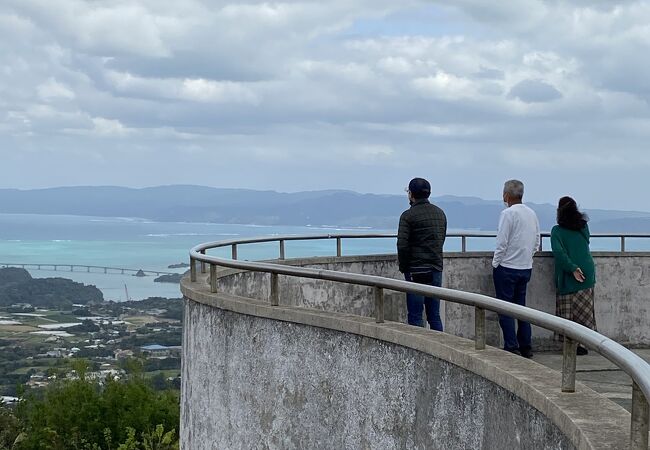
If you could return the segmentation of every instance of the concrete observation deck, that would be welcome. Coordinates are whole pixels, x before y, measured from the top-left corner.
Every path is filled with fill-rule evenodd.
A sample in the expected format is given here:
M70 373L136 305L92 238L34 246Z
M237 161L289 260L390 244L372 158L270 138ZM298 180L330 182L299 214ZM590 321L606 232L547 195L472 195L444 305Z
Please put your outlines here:
M180 285L185 299L181 442L183 448L442 448L627 449L630 441L630 414L622 406L629 407L630 377L616 373L621 390L591 385L608 394L609 399L579 381L574 393L561 393L562 374L558 370L563 357L546 354L529 360L500 351L500 335L496 313L486 312L486 342L493 346L477 351L474 344L474 308L442 301L441 313L445 327L445 334L406 325L404 293L388 291L384 292L384 323L377 323L373 316L376 303L372 287L285 276L276 277L279 307L270 305L272 274L220 268L216 273L216 293L207 274L198 274L195 283L186 277ZM594 253L597 266L596 314L600 333L634 348L650 347L649 314L650 296L650 254L636 253ZM489 253L464 253L446 254L443 287L494 296ZM281 261L287 265L374 275L400 279L394 254L294 259ZM552 283L553 263L551 254L541 253L536 259L528 296L528 306L554 314L555 296ZM551 331L534 326L535 350L556 350L561 347ZM590 356L578 361L578 381L586 369L618 370Z
M582 383L612 401L631 411L632 403L631 381L629 376L619 368L595 352L591 352L587 356L581 356L577 362L576 380ZM549 351L535 354L534 361L559 372L562 370L562 352ZM639 348L632 351L650 364L650 348Z

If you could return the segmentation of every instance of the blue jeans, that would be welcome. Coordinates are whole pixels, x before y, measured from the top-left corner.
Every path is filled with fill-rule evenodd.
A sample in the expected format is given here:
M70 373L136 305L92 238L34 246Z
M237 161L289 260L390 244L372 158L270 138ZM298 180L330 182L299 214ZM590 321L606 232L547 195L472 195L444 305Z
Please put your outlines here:
M443 331L443 327L439 312L440 306L440 302L438 298L430 297L425 297L411 293L407 293L408 324L423 327L424 323L422 315L424 306L426 309L426 316L431 329L439 331ZM420 272L412 274L408 272L404 274L406 281L412 281L417 283L440 287L442 284L442 271L431 270L427 272Z
M532 269L517 270L499 266L493 270L494 285L497 299L504 300L522 306L526 306L526 293L527 285L531 277ZM499 322L503 333L504 341L504 349L508 351L518 350L522 351L531 350L532 347L531 342L532 336L530 323L519 320L516 332L515 331L515 320L511 317L499 314Z

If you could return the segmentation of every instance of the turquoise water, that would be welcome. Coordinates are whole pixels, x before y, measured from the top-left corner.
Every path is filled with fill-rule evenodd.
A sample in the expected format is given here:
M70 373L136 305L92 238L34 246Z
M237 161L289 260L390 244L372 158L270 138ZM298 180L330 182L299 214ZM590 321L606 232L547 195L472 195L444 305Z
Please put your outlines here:
M112 218L68 216L12 214L0 214L0 264L21 264L28 263L89 265L174 272L185 269L169 270L168 265L188 261L188 249L200 243L247 237L278 235L307 235L337 233L394 233L395 230L380 230L315 227L236 225L198 223L164 223L132 218ZM180 297L178 284L153 283L153 277L137 278L129 275L77 272L67 271L29 270L33 277L52 277L59 276L94 285L101 289L106 299L120 301L126 300L125 284L132 299L141 299L151 296ZM395 239L344 239L343 254L378 254L395 252ZM286 257L335 255L336 243L334 239L327 241L286 242ZM251 260L277 258L278 243L244 245L238 246L238 258ZM467 249L471 251L491 251L494 247L494 238L467 238ZM614 238L593 238L592 250L619 250L620 241ZM627 239L627 250L650 250L650 239ZM461 247L460 238L448 238L444 251L459 251ZM230 257L230 247L209 252L219 256ZM550 249L549 239L544 239L544 250Z
M309 227L232 225L197 223L162 223L139 219L15 214L0 214L0 264L24 264L28 263L93 265L123 268L181 272L186 269L167 269L168 265L188 261L189 248L203 242L256 236L322 234L341 232L352 233L363 233L369 230ZM88 273L79 268L71 273L67 267L57 270L30 270L32 277L62 277L97 286L103 292L106 299L120 301L126 300L125 284L131 299L141 299L151 296L180 297L178 284L153 283L153 276L142 278L118 274ZM286 257L333 255L336 251L336 242L332 241L287 242L286 247ZM346 240L343 247L347 253L394 253L395 244L394 239ZM241 245L237 254L240 259L265 259L278 257L278 248L276 244ZM216 255L229 256L230 248L210 252ZM390 232L390 230L372 230L372 232Z

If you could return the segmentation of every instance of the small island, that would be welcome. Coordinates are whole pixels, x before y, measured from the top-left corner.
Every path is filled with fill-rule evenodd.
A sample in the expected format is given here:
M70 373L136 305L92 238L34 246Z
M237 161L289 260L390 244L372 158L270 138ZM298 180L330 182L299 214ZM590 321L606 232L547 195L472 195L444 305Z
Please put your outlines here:
M188 272L189 271L187 271L183 273L173 274L168 274L162 275L154 279L154 282L169 283L174 283L179 284L182 279Z

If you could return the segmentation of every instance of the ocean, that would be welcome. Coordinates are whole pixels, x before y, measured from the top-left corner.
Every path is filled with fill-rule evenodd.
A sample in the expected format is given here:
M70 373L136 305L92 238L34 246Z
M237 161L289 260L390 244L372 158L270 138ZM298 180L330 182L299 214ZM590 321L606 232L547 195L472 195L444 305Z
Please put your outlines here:
M0 214L0 264L71 264L101 266L171 272L182 272L187 269L168 269L169 265L189 261L188 250L199 243L246 237L277 235L307 235L337 233L394 233L396 230L358 229L305 226L271 226L195 223L159 222L136 218L71 216L65 215ZM61 268L57 270L29 270L33 278L62 277L97 286L107 300L126 301L126 290L130 299L141 299L153 296L180 297L179 285L153 282L154 275L141 278L126 274L90 272ZM395 252L395 239L345 239L343 243L343 254L378 254ZM286 257L335 255L337 250L335 240L320 241L286 242ZM278 254L278 243L238 246L238 258L251 260L276 258ZM494 238L469 238L467 244L468 250L483 251L493 250ZM619 240L614 238L600 238L592 240L592 250L619 250ZM650 250L650 240L628 239L628 250ZM459 238L449 238L445 245L445 251L459 251L461 246ZM230 248L210 252L219 256L230 257ZM544 249L550 249L550 243L545 238Z
M22 214L0 214L0 264L68 264L100 266L170 272L182 272L188 269L168 269L169 265L189 261L189 249L198 243L253 236L323 234L340 232L362 233L368 230L320 227L271 226L159 222L134 218ZM88 273L80 267L71 273L69 268L60 267L57 271L28 269L35 278L61 277L97 286L108 300L125 301L127 288L129 298L136 300L153 296L180 297L179 284L153 282L154 276L138 277L100 271ZM336 254L336 244L334 240L327 242L311 241L286 243L287 257L329 255ZM349 253L394 253L395 243L393 239L345 241L344 247ZM238 252L239 259L264 259L278 257L278 244L240 245ZM229 256L230 247L211 254ZM371 232L391 232L391 230L371 230Z

